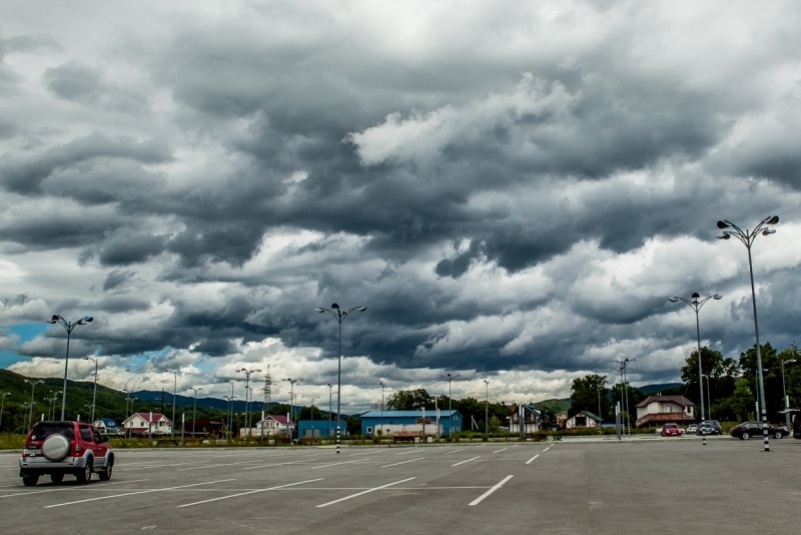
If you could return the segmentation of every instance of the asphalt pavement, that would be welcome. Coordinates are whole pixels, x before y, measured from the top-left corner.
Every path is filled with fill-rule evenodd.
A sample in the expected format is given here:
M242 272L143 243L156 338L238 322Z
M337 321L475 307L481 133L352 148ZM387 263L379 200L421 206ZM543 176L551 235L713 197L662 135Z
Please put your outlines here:
M0 455L0 534L52 532L126 534L147 532L170 534L216 534L242 530L253 533L307 533L350 534L358 532L417 533L535 533L584 534L699 533L706 534L799 533L797 514L801 494L798 464L801 459L801 440L772 440L773 453L763 453L761 441L710 440L706 447L698 440L678 440L583 443L499 443L433 445L385 448L347 448L337 455L332 448L270 448L119 450L112 481L78 485L69 475L61 485L54 485L44 476L37 487L22 487L15 455Z

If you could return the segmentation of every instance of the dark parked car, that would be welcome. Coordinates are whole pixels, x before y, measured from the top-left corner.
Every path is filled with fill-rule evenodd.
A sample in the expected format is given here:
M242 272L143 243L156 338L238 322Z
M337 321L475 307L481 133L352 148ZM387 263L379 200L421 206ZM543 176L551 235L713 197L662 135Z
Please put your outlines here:
M722 435L722 429L720 423L716 420L707 420L701 422L698 426L696 433L698 436L705 435Z
M739 424L731 429L730 433L732 437L740 438L742 440L747 440L753 437L762 437L762 429L761 422L751 421ZM789 430L785 427L768 424L768 432L769 436L779 439L790 435Z

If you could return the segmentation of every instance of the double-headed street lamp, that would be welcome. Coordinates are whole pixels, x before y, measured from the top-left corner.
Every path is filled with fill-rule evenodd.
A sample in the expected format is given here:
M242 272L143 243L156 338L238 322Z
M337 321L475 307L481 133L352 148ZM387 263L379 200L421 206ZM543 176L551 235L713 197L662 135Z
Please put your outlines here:
M31 427L32 425L32 411L34 403L34 393L36 385L44 383L44 380L31 380L25 379L24 382L30 384L32 388L32 392L31 399L29 414L29 421Z
M449 385L449 402L448 406L449 410L448 417L448 424L449 428L448 433L449 440L452 439L452 429L453 425L452 416L452 397L451 392L452 380L461 376L457 373L456 375L448 373L448 374L440 376L440 378L447 378Z
M766 226L778 224L779 216L775 215L763 219L751 232L747 228L745 232L729 220L722 220L717 222L717 228L724 230L718 239L728 240L733 236L740 240L746 247L748 255L751 290L755 332L758 375L760 398L764 451L770 452L767 423L767 413L765 400L763 375L759 337L758 322L752 262L751 248L758 235L767 236L776 232L775 230Z
M341 410L341 371L342 349L342 324L349 314L355 311L363 312L367 310L365 306L359 306L348 310L342 309L337 303L333 303L330 309L320 307L314 310L319 313L329 312L337 320L339 325L338 348L338 367L337 382L338 386L337 399L337 425L336 430L337 434L336 443L336 453L340 454L341 434L340 414Z
M87 316L71 323L60 315L54 314L51 319L46 322L50 324L60 324L66 331L68 335L65 362L64 376L62 394L61 421L65 421L65 412L67 389L67 382L68 364L70 340L72 331L78 326L87 324L93 322L93 317Z
M0 432L2 432L2 422L4 407L4 401L6 396L10 395L10 392L6 392L4 393L0 393Z
M250 400L249 391L249 379L251 374L261 372L261 369L254 369L248 370L245 368L237 370L238 373L245 373L246 377L246 395L245 406L246 410L245 423L247 427L247 436L250 437L249 404L249 398Z
M95 417L96 397L97 388L98 372L98 359L89 356L85 356L83 360L88 360L94 362L95 366L94 381L94 387L92 407L92 411L91 420L93 424Z
M695 292L691 295L691 300L676 296L669 298L669 301L673 303L680 301L692 308L696 315L697 337L698 365L700 396L701 417L700 422L705 420L703 387L701 383L702 367L702 362L700 340L700 331L699 312L703 305L711 299L720 300L723 296L716 294L701 299L699 293Z
M781 365L782 379L785 410L789 409L789 400L787 395L785 379L784 365L787 363L795 363L797 359L787 359L785 360L781 360ZM790 425L790 419L789 412L785 412L786 420L786 424L789 431Z
M291 424L294 423L297 425L297 422L295 422L294 411L294 385L299 382L303 381L303 379L297 379L287 378L282 380L290 383L290 418L291 422L287 424L290 436L290 440L292 440L292 429Z

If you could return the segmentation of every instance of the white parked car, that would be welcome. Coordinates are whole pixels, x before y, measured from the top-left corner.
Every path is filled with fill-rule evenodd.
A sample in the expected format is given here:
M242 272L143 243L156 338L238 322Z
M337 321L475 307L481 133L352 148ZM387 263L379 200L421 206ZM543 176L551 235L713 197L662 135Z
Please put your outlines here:
M694 423L687 426L686 431L685 429L686 434L694 434L696 433L698 428L697 424L694 424Z
M661 436L663 428L663 426L659 426L661 427L656 428L655 433L656 435L660 435Z

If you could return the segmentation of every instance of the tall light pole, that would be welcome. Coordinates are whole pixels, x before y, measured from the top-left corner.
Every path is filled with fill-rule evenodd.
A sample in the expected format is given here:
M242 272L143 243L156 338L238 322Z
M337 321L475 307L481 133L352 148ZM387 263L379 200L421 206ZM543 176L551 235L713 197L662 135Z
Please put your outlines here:
M94 362L95 366L94 383L94 387L92 407L91 421L94 425L95 416L96 396L97 389L98 371L98 359L89 356L85 356L83 360L88 360Z
M326 384L329 388L329 418L328 435L327 435L330 439L332 427L332 385L330 384Z
M234 401L235 397L234 392L235 380L230 380L231 388L231 392L230 401L231 405L230 412L230 435L232 438L233 432L234 407Z
M697 337L698 370L699 378L701 416L700 421L704 421L705 419L703 388L701 384L702 366L702 356L700 342L700 329L699 312L703 305L711 299L720 300L723 296L716 294L701 299L699 293L695 292L691 296L691 300L676 296L669 298L669 301L673 303L680 301L692 308L696 315Z
M384 391L386 384L382 381L379 382L382 390L381 412L381 427L382 433L383 435L383 430L384 422L383 418L384 410Z
M229 419L228 428L229 440L232 438L233 424L232 420L233 416L233 411L232 407L235 396L223 396L224 399L226 399L229 405L228 412Z
M320 307L314 310L319 313L329 312L338 322L339 331L338 342L338 369L337 382L338 386L337 399L337 424L336 453L340 454L341 436L341 426L340 422L341 418L341 371L342 349L342 324L349 314L355 311L363 312L367 310L365 306L360 306L347 310L342 309L337 303L333 303L330 309Z
M67 382L68 364L70 340L72 331L78 326L87 324L93 322L93 317L87 316L71 323L60 315L54 314L51 319L46 322L50 324L60 324L66 331L68 335L65 362L63 386L62 392L63 392L62 400L61 421L65 421L65 410L67 390Z
M174 384L173 397L172 395L173 401L172 419L171 432L171 440L175 440L174 435L175 431L176 419L175 421L176 405L177 383L177 378L178 370L167 370L174 375Z
M746 247L748 255L754 322L759 386L764 450L766 452L770 452L767 423L767 413L765 400L763 375L759 337L758 322L752 260L751 249L754 241L759 234L766 236L775 233L775 229L770 228L766 225L776 225L779 221L779 216L775 215L763 219L752 231L742 230L736 225L728 220L717 221L717 228L724 230L718 239L728 240L733 236L740 240Z
M461 376L457 374L456 375L448 373L448 374L440 376L440 378L447 378L449 386L449 400L448 408L449 412L448 417L449 428L448 435L449 440L453 439L452 438L452 429L453 425L452 416L452 394L451 396L452 388L452 380Z
M247 436L250 437L249 402L249 379L252 374L261 372L261 369L254 369L248 370L245 368L237 370L238 373L245 373L246 377L246 412L245 423L247 427Z
M287 378L282 380L290 383L290 409L291 421L296 423L294 415L294 385L295 383L303 381L303 379L297 379ZM292 440L292 430L291 425L288 425L289 429L290 436L290 440Z
M488 434L488 421L489 423L488 414L488 388L489 382L488 380L484 380L486 393L485 391L485 434Z
M24 382L30 384L32 388L31 402L30 405L29 418L28 418L30 425L29 427L32 426L32 411L34 403L34 393L36 385L44 383L44 380L31 380L25 379Z
M197 394L198 390L199 391L203 389L201 388L190 387L190 389L194 391L194 398L193 417L192 436L193 440L195 438L196 416Z
M784 367L785 363L795 363L796 359L781 360L781 366L782 378L783 390L785 409L789 409L789 401L787 395L785 380L785 376ZM789 431L790 425L790 419L789 412L785 412L786 420L786 424Z
M10 392L6 392L4 393L0 393L0 432L2 432L2 422L4 407L4 401L6 396L10 395Z
M702 374L702 378L706 379L707 386L707 390L708 410L707 414L710 420L711 420L712 417L711 412L711 394L710 379L708 375L706 374ZM703 395L703 390L702 393Z

